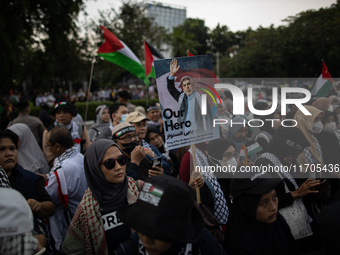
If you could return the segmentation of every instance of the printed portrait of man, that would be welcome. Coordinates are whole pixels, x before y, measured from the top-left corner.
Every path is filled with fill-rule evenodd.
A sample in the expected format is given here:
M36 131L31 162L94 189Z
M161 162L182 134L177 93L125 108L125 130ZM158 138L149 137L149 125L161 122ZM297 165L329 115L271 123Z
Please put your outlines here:
M207 107L207 114L203 116L201 112L202 104L201 95L195 90L195 86L194 82L191 77L185 76L181 78L179 88L183 91L179 91L175 86L175 75L181 66L177 66L177 60L173 59L170 64L170 74L167 78L167 88L172 97L177 101L180 107L179 110L179 115L177 119L178 123L189 121L191 122L190 130L197 130L200 132L212 131L213 118L209 104Z

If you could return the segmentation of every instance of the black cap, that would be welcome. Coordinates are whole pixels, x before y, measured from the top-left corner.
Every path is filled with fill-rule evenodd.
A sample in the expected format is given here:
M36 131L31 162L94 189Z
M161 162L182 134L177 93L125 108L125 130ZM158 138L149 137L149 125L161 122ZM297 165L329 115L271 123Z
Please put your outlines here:
M55 115L55 111L58 109L66 109L73 115L71 116L76 116L77 112L74 106L71 102L67 101L61 101L56 103L53 111L52 114Z
M204 225L203 219L200 213L194 205L195 196L194 191L188 184L176 178L165 175L150 177L146 180L140 192L136 203L123 207L118 210L117 214L121 221L146 236L156 239L171 242L196 242L199 238Z
M282 182L282 178L273 178L267 173L261 174L263 173L253 173L252 172L251 177L247 178L244 176L242 176L246 178L233 178L230 183L230 191L231 195L234 200L241 196L243 194L263 195L269 192Z

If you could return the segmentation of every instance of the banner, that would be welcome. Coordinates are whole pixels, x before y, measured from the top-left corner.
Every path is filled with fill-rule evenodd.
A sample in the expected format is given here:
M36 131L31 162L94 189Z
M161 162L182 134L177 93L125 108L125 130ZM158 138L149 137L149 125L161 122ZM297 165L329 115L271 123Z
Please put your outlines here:
M213 120L217 118L217 104L223 104L214 87L214 76L212 58L211 56L196 56L194 57L186 57L171 59L155 60L154 65L156 76L156 80L160 104L161 104L165 138L168 149L174 149L185 146L208 141L219 138L219 126L213 127Z

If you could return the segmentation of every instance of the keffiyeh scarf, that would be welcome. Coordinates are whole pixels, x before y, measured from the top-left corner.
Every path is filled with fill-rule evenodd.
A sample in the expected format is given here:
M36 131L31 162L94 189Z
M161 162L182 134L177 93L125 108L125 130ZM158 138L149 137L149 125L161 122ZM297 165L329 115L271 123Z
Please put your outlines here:
M214 199L214 213L213 213L216 219L220 225L225 225L227 222L229 214L229 211L225 197L217 180L213 173L209 171L200 172L211 185L213 189L212 191ZM209 165L207 159L207 158L202 151L196 148L196 160L197 166L201 166L202 170L204 166L208 167ZM189 151L192 156L192 152L190 147ZM208 170L208 168L205 169Z

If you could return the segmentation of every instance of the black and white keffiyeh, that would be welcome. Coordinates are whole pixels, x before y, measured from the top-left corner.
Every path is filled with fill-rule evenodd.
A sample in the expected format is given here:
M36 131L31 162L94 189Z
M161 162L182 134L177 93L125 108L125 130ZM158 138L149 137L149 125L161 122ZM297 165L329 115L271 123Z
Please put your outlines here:
M268 144L270 141L273 137L273 135L266 131L262 131L261 133L256 136L255 140L259 139L257 138L263 138Z
M279 159L273 154L267 152L265 153L264 153L255 160L257 160L263 158L264 158L270 161L275 165L273 166L278 166L280 170L282 170L281 166L283 165ZM298 186L295 180L288 171L281 171L279 172L281 173L294 185L295 189L298 189Z
M304 150L304 154L306 158L307 159L309 164L318 164L321 162L318 162L316 158L312 155L311 151L310 151L307 146ZM321 157L322 159L322 152L321 147L318 141L313 134L313 137L316 141L316 146L317 150Z
M63 153L63 154L58 157L55 158L53 168L51 169L51 173L53 173L53 172L61 167L61 162L67 159L73 154L77 152L78 152L77 147L72 147L68 149Z
M33 236L31 232L30 232L23 234L14 236L0 237L0 254L13 255L30 255L35 254L36 251L38 247L38 243L37 239Z
M78 131L79 131L79 127L77 123L75 121L71 120L70 124L66 126L56 121L54 122L54 126L64 126L68 129L70 130L72 138L75 139L81 139L81 138Z
M0 166L0 187L9 188L11 188L11 186L7 175L4 169Z
M220 225L225 225L227 222L229 214L229 209L224 195L219 183L213 173L208 170L208 166L209 166L207 159L207 158L202 151L197 148L196 149L196 164L202 168L200 169L204 169L204 166L206 166L206 171L201 171L200 173L204 176L206 180L210 182L210 183L213 188L213 196L215 201L214 206L214 215L216 219ZM189 151L192 156L192 152L190 148Z

